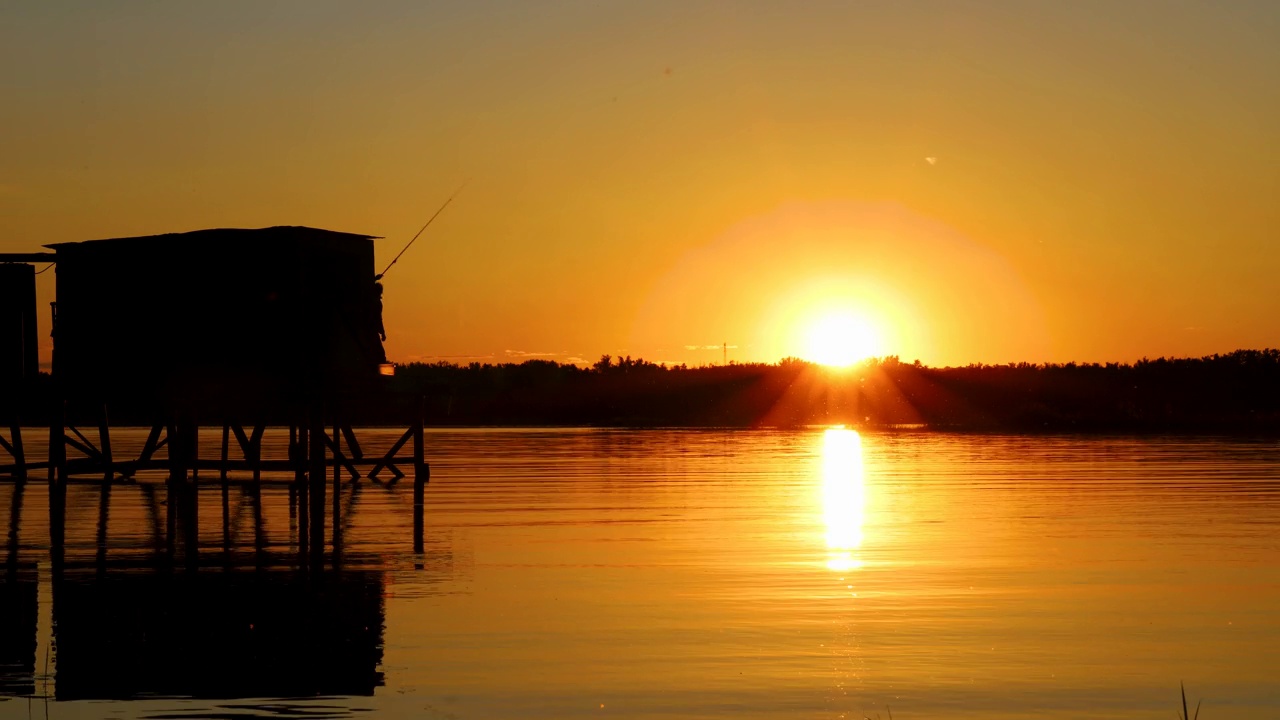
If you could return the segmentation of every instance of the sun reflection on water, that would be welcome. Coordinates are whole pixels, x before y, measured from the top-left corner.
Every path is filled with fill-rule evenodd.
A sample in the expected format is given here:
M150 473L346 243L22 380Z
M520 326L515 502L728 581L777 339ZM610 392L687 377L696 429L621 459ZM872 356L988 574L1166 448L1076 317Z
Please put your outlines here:
M866 491L860 435L856 431L844 428L832 428L825 431L822 450L823 508L828 555L827 566L830 570L841 572L859 568L863 563L854 553L862 544L866 502Z

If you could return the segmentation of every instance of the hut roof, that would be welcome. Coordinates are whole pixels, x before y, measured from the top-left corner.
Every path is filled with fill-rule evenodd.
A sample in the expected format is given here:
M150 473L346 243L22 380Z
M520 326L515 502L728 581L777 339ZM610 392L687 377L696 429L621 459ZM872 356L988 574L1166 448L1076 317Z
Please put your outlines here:
M84 241L53 243L43 246L55 250L67 247L101 243L166 242L200 243L210 241L234 239L239 240L305 240L309 239L344 240L359 240L380 239L379 236L349 233L299 226L277 226L268 228L252 229L224 228L145 236L100 239Z

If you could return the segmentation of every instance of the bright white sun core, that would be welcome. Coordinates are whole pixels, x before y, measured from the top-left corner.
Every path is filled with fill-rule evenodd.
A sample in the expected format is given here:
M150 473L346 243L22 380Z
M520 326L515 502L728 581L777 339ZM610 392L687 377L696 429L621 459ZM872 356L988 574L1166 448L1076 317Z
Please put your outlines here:
M860 315L850 312L830 312L814 321L808 331L805 359L823 365L834 367L847 367L866 359L880 354L882 350L880 337L875 328Z

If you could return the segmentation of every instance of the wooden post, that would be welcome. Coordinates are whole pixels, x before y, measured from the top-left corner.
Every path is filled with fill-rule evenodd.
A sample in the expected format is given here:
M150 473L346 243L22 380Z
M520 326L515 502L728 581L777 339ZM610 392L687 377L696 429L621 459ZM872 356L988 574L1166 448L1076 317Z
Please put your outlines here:
M229 447L230 425L225 421L222 429L221 452L221 464L219 478L224 487L228 484L228 472L227 465L229 458Z
M261 440L266 426L261 425L256 425L250 439L250 445L254 467L253 472L253 478L255 486L260 488L261 478Z
M166 483L166 554L171 561L175 555L176 547L177 517L179 500L177 488L179 484L177 478L180 472L181 441L179 436L177 423L170 422L166 428L169 466L169 471Z
M255 560L260 568L264 563L266 548L265 528L262 505L261 490L261 485L256 482L250 487L251 499L253 505Z
M99 573L104 573L106 569L107 555L109 509L111 486L110 481L104 481L100 487L100 502L97 533L97 563Z
M27 478L27 472L23 442L22 438L20 421L15 420L10 427L11 453L14 459L15 465L15 479L19 482L24 482Z
M182 494L184 498L184 548L187 565L191 568L198 567L199 552L198 548L199 538L198 477L197 473L198 457L198 426L193 420L182 424L180 431L183 436L183 465ZM186 477L189 468L190 476Z
M309 428L304 424L299 424L298 429L298 436L297 453L295 461L295 484L297 491L298 521L298 547L300 560L308 554L309 533L309 495L307 485L307 469L309 461L309 453L308 442Z
M107 406L104 404L102 408L101 421L99 427L99 447L103 463L103 481L104 485L110 484L114 476L111 444L109 430L109 422Z
M231 541L228 472L230 425L228 421L224 420L221 442L221 466L219 472L221 489L223 551L225 556L229 559L231 551Z
M193 491L198 483L199 473L199 425L198 421L192 421L189 426L189 451L187 454L187 464L190 471L190 478Z
M313 565L317 566L322 565L324 549L325 499L325 490L327 461L325 443L323 442L324 428L322 417L319 412L313 412L310 425L310 439L309 487L310 543Z
M296 425L290 423L289 430L288 451L287 451L290 468L294 470L294 482L289 485L288 494L289 503L290 537L293 538L293 533L296 529L297 509L297 474L300 461L298 439L298 429Z
M65 546L65 494L66 480L65 417L65 405L60 399L56 401L49 433L48 470L49 516L51 563L56 571L61 569Z
M419 413L413 424L413 456L414 478L413 516L414 528L414 552L419 553L423 552L425 489L425 485L428 480L429 468L425 461L423 414L420 408Z
M230 518L229 495L229 484L224 481L221 485L222 534L223 536L223 552L229 558L231 551L231 537Z
M340 512L341 480L342 465L339 461L339 425L335 422L333 429L334 450L332 504L332 523L331 530L333 551L332 560L335 567L339 564L342 540L342 533Z

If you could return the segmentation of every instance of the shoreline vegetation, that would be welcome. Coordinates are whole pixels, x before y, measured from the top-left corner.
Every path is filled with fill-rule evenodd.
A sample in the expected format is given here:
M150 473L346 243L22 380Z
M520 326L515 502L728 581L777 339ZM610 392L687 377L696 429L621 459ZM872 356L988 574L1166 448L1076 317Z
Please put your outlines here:
M921 427L934 430L1040 432L1164 432L1280 435L1280 349L1244 350L1198 358L1161 358L1128 364L1016 364L934 368L889 357L872 359L848 368L827 368L790 357L777 363L735 363L698 367L660 365L640 359L603 357L589 368L541 360L502 364L411 363L399 366L391 384L396 396L424 397L428 424L464 426L769 427L839 424L865 428Z
M1042 433L1178 433L1280 436L1280 349L1263 349L1192 358L1144 359L1134 363L1005 364L934 368L889 357L871 359L847 368L829 368L789 357L776 363L734 363L697 367L662 365L640 359L603 357L589 368L539 359L499 364L410 363L397 366L396 375L375 387L352 393L343 401L354 424L393 425L420 411L428 425L461 427L512 426L689 427L788 427L840 424L862 429L918 428L947 431ZM53 397L50 378L42 376L28 399L24 420L37 425ZM115 422L146 421L145 412L117 399L110 409Z

